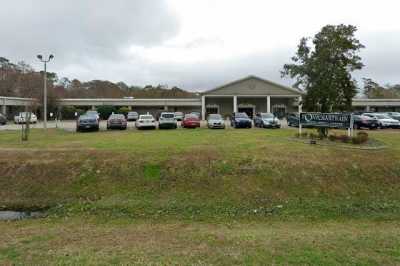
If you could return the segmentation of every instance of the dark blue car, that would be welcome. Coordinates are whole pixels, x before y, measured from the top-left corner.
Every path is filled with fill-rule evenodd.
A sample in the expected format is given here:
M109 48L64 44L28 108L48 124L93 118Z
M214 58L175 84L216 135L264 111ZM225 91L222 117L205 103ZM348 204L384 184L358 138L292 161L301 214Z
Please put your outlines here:
M231 126L235 128L252 128L252 120L250 119L246 113L237 112L233 112L231 118Z

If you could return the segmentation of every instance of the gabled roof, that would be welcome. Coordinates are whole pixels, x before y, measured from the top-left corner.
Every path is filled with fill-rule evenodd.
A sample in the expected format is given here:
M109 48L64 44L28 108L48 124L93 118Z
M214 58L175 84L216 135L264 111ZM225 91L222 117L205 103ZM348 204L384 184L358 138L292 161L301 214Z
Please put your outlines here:
M276 83L269 80L265 79L252 75L239 79L215 88L201 93L203 95L205 95L219 90L236 84L239 83L243 82L247 80L251 80L251 79L260 81L269 85L271 85L287 91L293 93L301 94L305 94L303 91L293 88Z

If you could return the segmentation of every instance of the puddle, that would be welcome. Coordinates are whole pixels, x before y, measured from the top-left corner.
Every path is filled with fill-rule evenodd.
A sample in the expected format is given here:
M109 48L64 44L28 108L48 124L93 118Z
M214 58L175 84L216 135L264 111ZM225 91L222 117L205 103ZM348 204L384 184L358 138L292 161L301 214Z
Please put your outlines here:
M19 220L33 218L40 218L45 216L44 213L45 212L37 211L31 211L33 212L26 211L28 212L20 211L0 211L0 221L6 221Z

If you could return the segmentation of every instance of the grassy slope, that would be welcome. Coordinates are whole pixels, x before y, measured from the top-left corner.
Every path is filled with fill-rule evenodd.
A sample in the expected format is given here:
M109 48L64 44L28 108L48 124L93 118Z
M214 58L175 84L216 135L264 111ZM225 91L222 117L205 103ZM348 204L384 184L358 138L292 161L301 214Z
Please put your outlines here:
M0 208L51 207L52 216L44 224L40 221L28 221L12 224L0 224L0 231L6 230L15 241L0 244L0 260L22 262L27 259L26 250L49 262L74 263L73 258L64 258L63 252L75 254L82 263L104 261L126 262L131 258L146 263L165 261L180 263L194 263L202 261L210 263L254 263L266 261L281 263L359 263L399 264L400 249L398 225L400 210L399 180L400 174L400 138L398 132L373 132L374 137L389 145L386 150L372 151L337 149L333 147L313 146L288 141L294 130L235 130L215 131L201 130L103 132L95 134L77 134L51 130L46 137L39 131L33 131L31 142L21 144L15 132L0 132ZM96 250L96 242L102 234L118 237L125 229L133 235L143 236L137 245L121 238L128 250L119 249L101 240ZM89 236L86 241L77 240L77 245L65 250L60 247L70 237L81 238L85 231ZM85 230L79 227L83 219L92 221ZM53 245L57 247L54 253L42 253ZM146 234L154 230L161 233L154 236ZM109 222L98 222L109 218L120 223ZM182 231L193 235L193 242ZM381 228L379 233L369 228ZM59 242L53 239L60 234ZM226 254L233 255L230 261Z

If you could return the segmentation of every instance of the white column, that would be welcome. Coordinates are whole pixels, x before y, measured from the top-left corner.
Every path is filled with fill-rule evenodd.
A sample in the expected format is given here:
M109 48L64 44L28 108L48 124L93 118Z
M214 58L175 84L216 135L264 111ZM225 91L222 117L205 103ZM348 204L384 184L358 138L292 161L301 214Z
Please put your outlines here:
M237 103L237 96L233 96L233 112L238 112Z
M4 103L4 105L2 105L1 112L3 115L7 115L7 107Z
M267 96L267 113L271 113L271 96Z
M370 110L370 106L366 106L365 111L369 112Z
M96 106L94 105L92 105L91 108L91 110L96 110Z
M164 111L168 111L168 106L166 104L164 107Z
M202 111L202 120L206 120L206 108L205 97L203 94L202 99L201 111L202 109L201 113Z
M301 113L302 111L302 96L299 96L298 99L298 112Z

